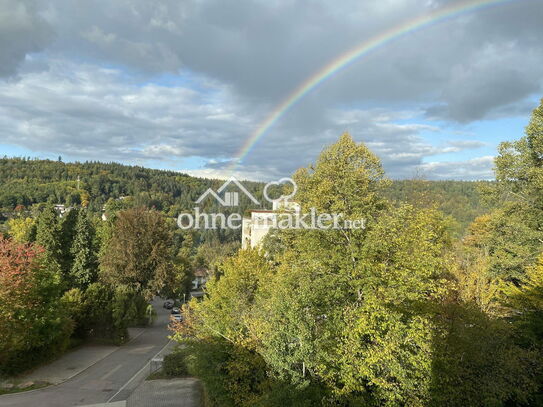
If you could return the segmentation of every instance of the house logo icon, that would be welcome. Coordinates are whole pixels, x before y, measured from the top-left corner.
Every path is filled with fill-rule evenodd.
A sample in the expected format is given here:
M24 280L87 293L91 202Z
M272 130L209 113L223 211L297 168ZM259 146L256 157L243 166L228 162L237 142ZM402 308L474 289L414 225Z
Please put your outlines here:
M230 184L234 184L241 192L251 200L254 204L259 205L260 203L235 177L231 177L216 191L209 188L195 201L196 205L200 203L209 195L213 196L217 202L223 206L228 207L234 207L239 205L239 192L232 192L230 191L222 193ZM225 197L221 197L222 194Z

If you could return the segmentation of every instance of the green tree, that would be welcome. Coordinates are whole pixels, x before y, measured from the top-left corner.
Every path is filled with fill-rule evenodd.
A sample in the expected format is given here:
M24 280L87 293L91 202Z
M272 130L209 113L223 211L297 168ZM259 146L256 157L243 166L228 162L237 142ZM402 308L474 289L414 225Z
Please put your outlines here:
M7 223L10 236L16 241L20 243L25 243L34 242L36 235L36 224L34 219L30 217L22 218L11 218Z
M498 150L499 154L495 159L496 187L492 192L494 198L500 201L500 210L497 214L494 231L495 241L491 249L496 252L494 269L495 274L512 281L517 281L522 277L527 266L534 263L542 245L543 237L543 163L542 158L543 134L543 99L541 105L533 111L530 122L526 129L526 136L514 142L507 142L501 143Z
M334 250L344 253L340 240L323 238L316 251L313 238L308 240L302 233L294 237L293 248L285 251L278 270L259 290L251 324L259 352L271 368L280 376L298 384L322 381L339 396L361 403L372 401L380 405L423 405L428 400L431 381L434 333L441 328L436 321L433 306L445 294L447 287L444 278L448 270L447 254L451 245L446 223L438 212L431 210L419 211L408 205L381 214L363 240L358 240L356 263L340 263L343 267L331 267L326 258L320 258Z
M97 248L94 246L96 241L94 228L87 211L83 209L78 214L75 229L75 235L70 250L73 261L70 272L71 278L76 286L83 289L97 280L98 271Z
M348 217L361 215L370 218L379 210L386 206L386 202L382 195L384 189L391 184L385 177L384 171L378 157L371 152L363 143L357 143L346 133L340 137L338 141L322 151L315 164L307 168L303 168L297 171L294 176L298 189L295 199L305 208L315 208L318 212L343 214Z
M79 210L75 209L71 209L65 213L59 222L60 226L60 236L61 262L62 270L65 275L69 276L72 266L74 258L71 249L74 241Z
M59 221L59 217L52 205L47 205L41 212L37 218L36 239L36 243L45 249L45 259L52 264L53 267L57 267L62 270L63 260L61 226Z
M306 212L311 208L328 213L342 213L346 220L366 219L365 229L296 230L276 232L273 237L274 252L270 257L253 250L241 251L223 264L219 280L208 283L208 297L188 310L187 325L195 332L186 332L201 338L219 338L261 356L273 378L303 387L326 384L330 400L357 405L371 402L377 405L423 405L428 401L431 381L434 331L439 328L432 306L448 292L445 277L449 268L450 241L447 222L433 209L417 210L409 205L393 209L382 196L382 190L387 184L379 161L364 145L355 143L348 135L343 135L337 143L324 150L314 166L296 172L295 179L299 188L295 198Z
M87 336L86 328L84 298L84 292L78 288L72 288L64 293L61 299L61 303L72 321L74 325L73 337L79 339L83 339Z
M256 250L240 250L237 255L227 259L220 267L221 277L208 282L206 286L207 299L202 303L195 302L191 303L201 324L202 334L206 336L219 336L235 344L244 343L248 338L246 319L250 317L257 289L261 281L271 276L272 270L264 256Z
M508 284L505 290L506 295L504 300L514 318L522 327L522 331L529 339L531 343L539 344L543 348L543 254L540 255L536 264L527 268L526 274L521 281L520 285L514 284Z
M114 329L113 331L114 335L113 339L117 343L123 343L127 341L129 337L127 328L131 324L137 323L141 319L144 309L142 313L141 306L139 308L138 299L139 295L129 288L125 286L120 286L115 289L112 301L112 314Z
M163 216L157 211L139 208L118 212L111 234L101 254L100 261L100 277L103 281L112 286L124 285L142 294L148 299L162 290L167 281L171 281L171 275L173 271L172 260L172 233Z
M172 264L172 272L168 274L169 280L165 282L164 286L161 294L167 298L183 298L184 294L188 294L192 286L192 281L194 277L194 268L196 267L194 259L194 243L192 234L187 234L178 253L174 258Z
M83 305L84 313L84 330L86 334L91 337L110 339L114 337L114 330L115 326L113 316L113 290L109 287L103 284L96 282L89 285L84 294L84 301Z

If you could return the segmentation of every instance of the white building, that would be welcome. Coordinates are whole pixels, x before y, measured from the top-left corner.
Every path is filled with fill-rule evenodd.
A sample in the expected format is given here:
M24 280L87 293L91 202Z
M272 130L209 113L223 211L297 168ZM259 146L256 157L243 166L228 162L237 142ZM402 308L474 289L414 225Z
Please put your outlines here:
M242 223L242 248L245 249L250 247L253 248L259 246L266 235L276 222L276 218L278 213L286 211L294 211L299 212L300 208L299 204L293 202L283 201L275 201L273 204L273 210L254 210L250 212L250 217L244 217Z
M55 211L56 210L59 215L59 217L63 217L74 208L72 207L67 207L63 204L58 204L54 205L54 207Z

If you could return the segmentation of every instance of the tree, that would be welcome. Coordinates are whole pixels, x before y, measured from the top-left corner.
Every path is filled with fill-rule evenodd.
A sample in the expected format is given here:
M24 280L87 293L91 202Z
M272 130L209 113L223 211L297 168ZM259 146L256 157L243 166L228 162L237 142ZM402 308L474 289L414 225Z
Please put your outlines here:
M358 403L369 402L368 397L379 405L424 405L429 396L434 332L440 328L434 317L433 305L445 294L447 286L444 279L449 267L447 259L450 243L445 222L438 212L431 210L419 211L408 205L381 214L363 240L358 240L357 259L353 266L348 262L332 268L321 255L327 256L333 249L343 253L341 241L330 239L322 241L316 252L302 233L294 237L293 248L286 250L277 272L259 290L250 326L256 338L257 350L275 373L296 383L323 382L339 397L345 397ZM324 242L328 242L328 249L322 250Z
M75 229L75 234L73 242L71 246L70 251L73 261L70 273L71 279L77 287L84 289L90 284L97 280L98 270L97 249L95 245L95 232L92 223L86 210L81 210L78 214Z
M262 280L271 277L272 271L269 264L263 255L256 250L240 250L237 255L226 259L220 268L221 277L209 281L206 286L207 300L201 303L194 302L190 304L194 308L200 322L203 335L212 336L217 335L233 343L239 344L247 340L248 333L245 319L250 317L256 292Z
M147 302L143 300L140 294L125 286L120 286L114 290L111 307L113 323L113 339L115 343L121 344L127 341L129 337L128 331L127 329L130 324L140 323L144 315Z
M51 263L53 267L57 267L62 270L63 260L61 231L61 227L59 221L59 217L52 205L47 205L42 211L37 218L36 241L37 244L45 249L45 253L44 254L46 261Z
M72 321L74 325L73 337L80 339L84 339L88 333L84 330L87 328L84 304L84 292L78 288L72 288L64 293L61 299L61 303Z
M74 260L71 248L73 244L76 232L76 225L78 218L79 210L75 209L71 209L65 213L59 222L60 226L60 242L62 266L63 273L68 276L72 267L73 261Z
M34 241L36 236L36 224L34 219L30 217L23 218L19 217L10 219L7 223L10 236L16 241L20 243L28 243Z
M346 219L367 219L366 229L312 230L279 231L273 235L273 255L267 256L256 251L241 251L219 268L220 279L208 283L206 299L187 310L187 325L196 337L221 339L258 355L265 361L270 376L277 380L284 380L301 388L324 384L329 391L328 397L339 404L422 405L429 399L434 329L440 329L432 307L448 292L445 276L448 272L450 243L447 221L433 209L419 210L407 205L395 209L380 195L387 184L378 159L363 146L344 134L337 143L324 150L314 166L297 172L295 178L299 188L295 198L305 210L312 208L328 213L342 213Z
M59 270L55 265L45 260L44 250L38 246L18 243L0 236L0 327L0 372L12 373L19 370L26 369L66 349L73 326L60 302L62 285Z
M526 136L517 141L501 143L498 150L499 153L495 160L496 186L490 195L501 203L500 212L493 232L497 241L493 249L497 252L496 259L495 273L502 276L511 281L517 281L522 277L527 266L534 264L543 242L543 162L542 158L543 134L543 99L541 105L533 111L530 122L526 129Z
M86 334L92 337L103 338L112 338L115 336L114 331L115 325L113 317L113 289L103 284L96 282L89 285L84 294L84 301L83 305L84 313L84 330Z
M362 143L357 143L346 133L341 136L337 142L323 150L314 165L297 171L294 176L298 189L295 199L305 208L314 208L323 213L340 213L348 217L362 215L368 218L374 215L375 211L386 207L386 202L382 195L383 190L391 183L384 177L384 171L378 158Z
M163 216L157 211L139 208L118 212L111 234L100 256L100 277L103 281L112 286L124 285L142 294L148 299L163 289L166 282L171 280L170 276L173 271L172 260L172 234Z
M169 280L165 283L161 294L167 298L183 298L183 294L188 294L191 288L194 275L194 269L196 266L194 259L194 243L192 234L187 234L178 253L173 260L172 271L169 275Z
M225 258L235 255L240 248L240 242L230 242L222 243L216 240L212 240L210 241L205 241L198 246L194 261L196 267L202 267L207 269L212 273L217 272L219 266Z
M513 317L522 327L522 331L529 339L531 343L536 343L543 346L543 254L541 254L536 264L527 268L526 274L519 284L508 284L505 290L505 296L504 301Z

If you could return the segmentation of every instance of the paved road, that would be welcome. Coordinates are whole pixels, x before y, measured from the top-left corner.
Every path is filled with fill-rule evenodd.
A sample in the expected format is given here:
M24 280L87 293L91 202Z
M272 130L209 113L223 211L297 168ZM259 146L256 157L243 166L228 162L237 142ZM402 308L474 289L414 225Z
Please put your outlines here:
M157 301L155 305L159 316L153 326L145 329L144 333L127 344L122 346L94 365L71 379L59 385L24 393L0 396L0 407L30 406L51 407L78 406L127 400L134 390L145 378L148 374L148 361L165 347L169 343L167 325L170 313L161 307L161 303Z

